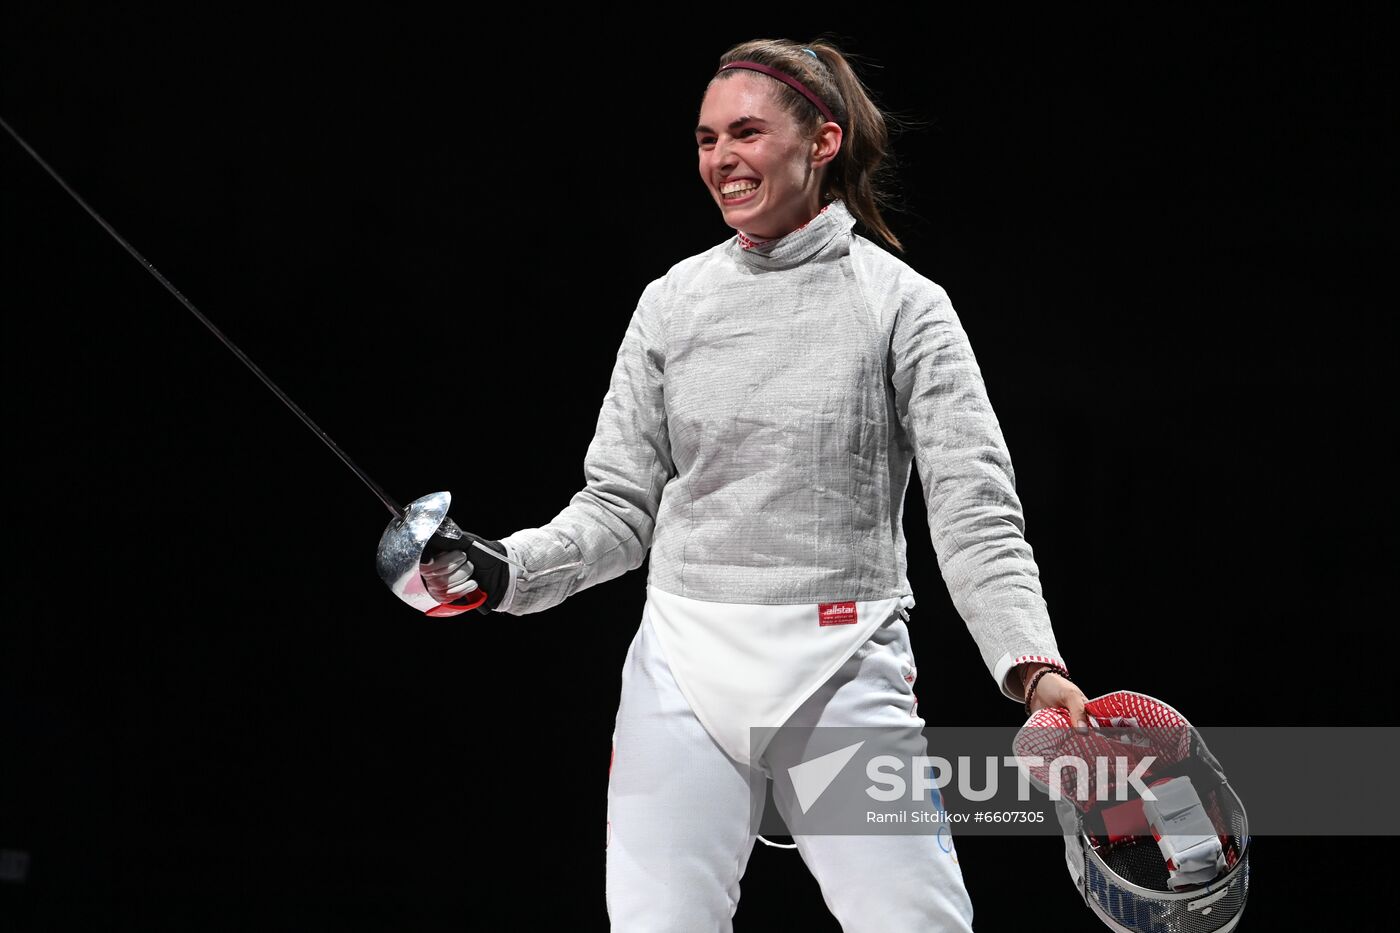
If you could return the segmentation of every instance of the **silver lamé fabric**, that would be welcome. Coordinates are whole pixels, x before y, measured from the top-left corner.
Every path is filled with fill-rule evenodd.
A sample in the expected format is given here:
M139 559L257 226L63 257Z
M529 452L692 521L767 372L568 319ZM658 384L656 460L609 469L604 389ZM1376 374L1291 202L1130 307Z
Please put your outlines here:
M502 540L523 567L497 611L520 615L549 609L573 594L639 567L650 552L648 584L673 594L707 601L774 604L874 600L910 593L901 513L912 469L917 467L926 496L929 530L947 588L994 678L1020 655L1059 656L1016 490L1010 456L966 333L944 289L865 237L853 233L854 216L839 199L800 230L747 249L735 237L677 263L645 287L625 331L584 463L585 484L547 524L517 531Z

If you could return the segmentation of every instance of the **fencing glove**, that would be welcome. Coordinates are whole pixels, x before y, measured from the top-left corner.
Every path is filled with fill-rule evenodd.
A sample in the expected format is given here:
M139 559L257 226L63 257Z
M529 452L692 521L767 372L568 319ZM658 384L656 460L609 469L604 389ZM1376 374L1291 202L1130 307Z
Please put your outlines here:
M472 544L479 542L496 553L505 554L505 547L498 541L491 540L463 531L460 538L450 538L437 533L427 542L420 565L420 574L430 595L440 603L470 603L485 594L485 600L473 608L484 614L492 612L505 596L509 585L509 564Z

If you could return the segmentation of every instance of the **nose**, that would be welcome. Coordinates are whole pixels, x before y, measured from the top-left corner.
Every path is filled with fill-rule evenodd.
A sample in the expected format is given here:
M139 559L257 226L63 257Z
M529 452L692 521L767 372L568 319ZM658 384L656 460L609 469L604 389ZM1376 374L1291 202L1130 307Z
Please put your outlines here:
M713 152L713 156L716 167L724 174L728 174L738 162L730 149L730 143L721 140L716 142Z

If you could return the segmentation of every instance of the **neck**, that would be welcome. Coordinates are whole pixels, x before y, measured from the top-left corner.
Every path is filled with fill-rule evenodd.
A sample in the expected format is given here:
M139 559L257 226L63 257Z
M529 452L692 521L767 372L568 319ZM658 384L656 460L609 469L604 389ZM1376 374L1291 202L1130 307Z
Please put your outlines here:
M737 231L740 242L746 249L765 245L804 228L829 208L831 201L818 208L812 208L805 221L798 225L779 234L763 236L746 232L742 230Z

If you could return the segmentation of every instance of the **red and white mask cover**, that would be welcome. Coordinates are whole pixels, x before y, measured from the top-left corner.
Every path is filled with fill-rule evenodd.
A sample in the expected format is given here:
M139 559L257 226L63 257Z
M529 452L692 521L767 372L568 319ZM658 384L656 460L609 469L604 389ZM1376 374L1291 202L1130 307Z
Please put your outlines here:
M1051 765L1062 756L1087 762L1087 789L1080 787L1086 775L1074 767L1060 767L1052 777L1062 795L1087 814L1097 803L1118 798L1118 785L1146 759L1151 760L1141 773L1143 784L1183 763L1191 756L1193 730L1187 720L1167 704L1136 692L1118 691L1089 700L1085 706L1090 728L1085 734L1074 731L1067 709L1047 706L1033 714L1018 733L1012 747L1017 757L1042 759L1040 764L1022 764L1032 783L1049 794L1052 780ZM1106 773L1097 764L1102 759L1109 766ZM1126 770L1116 759L1124 758Z

